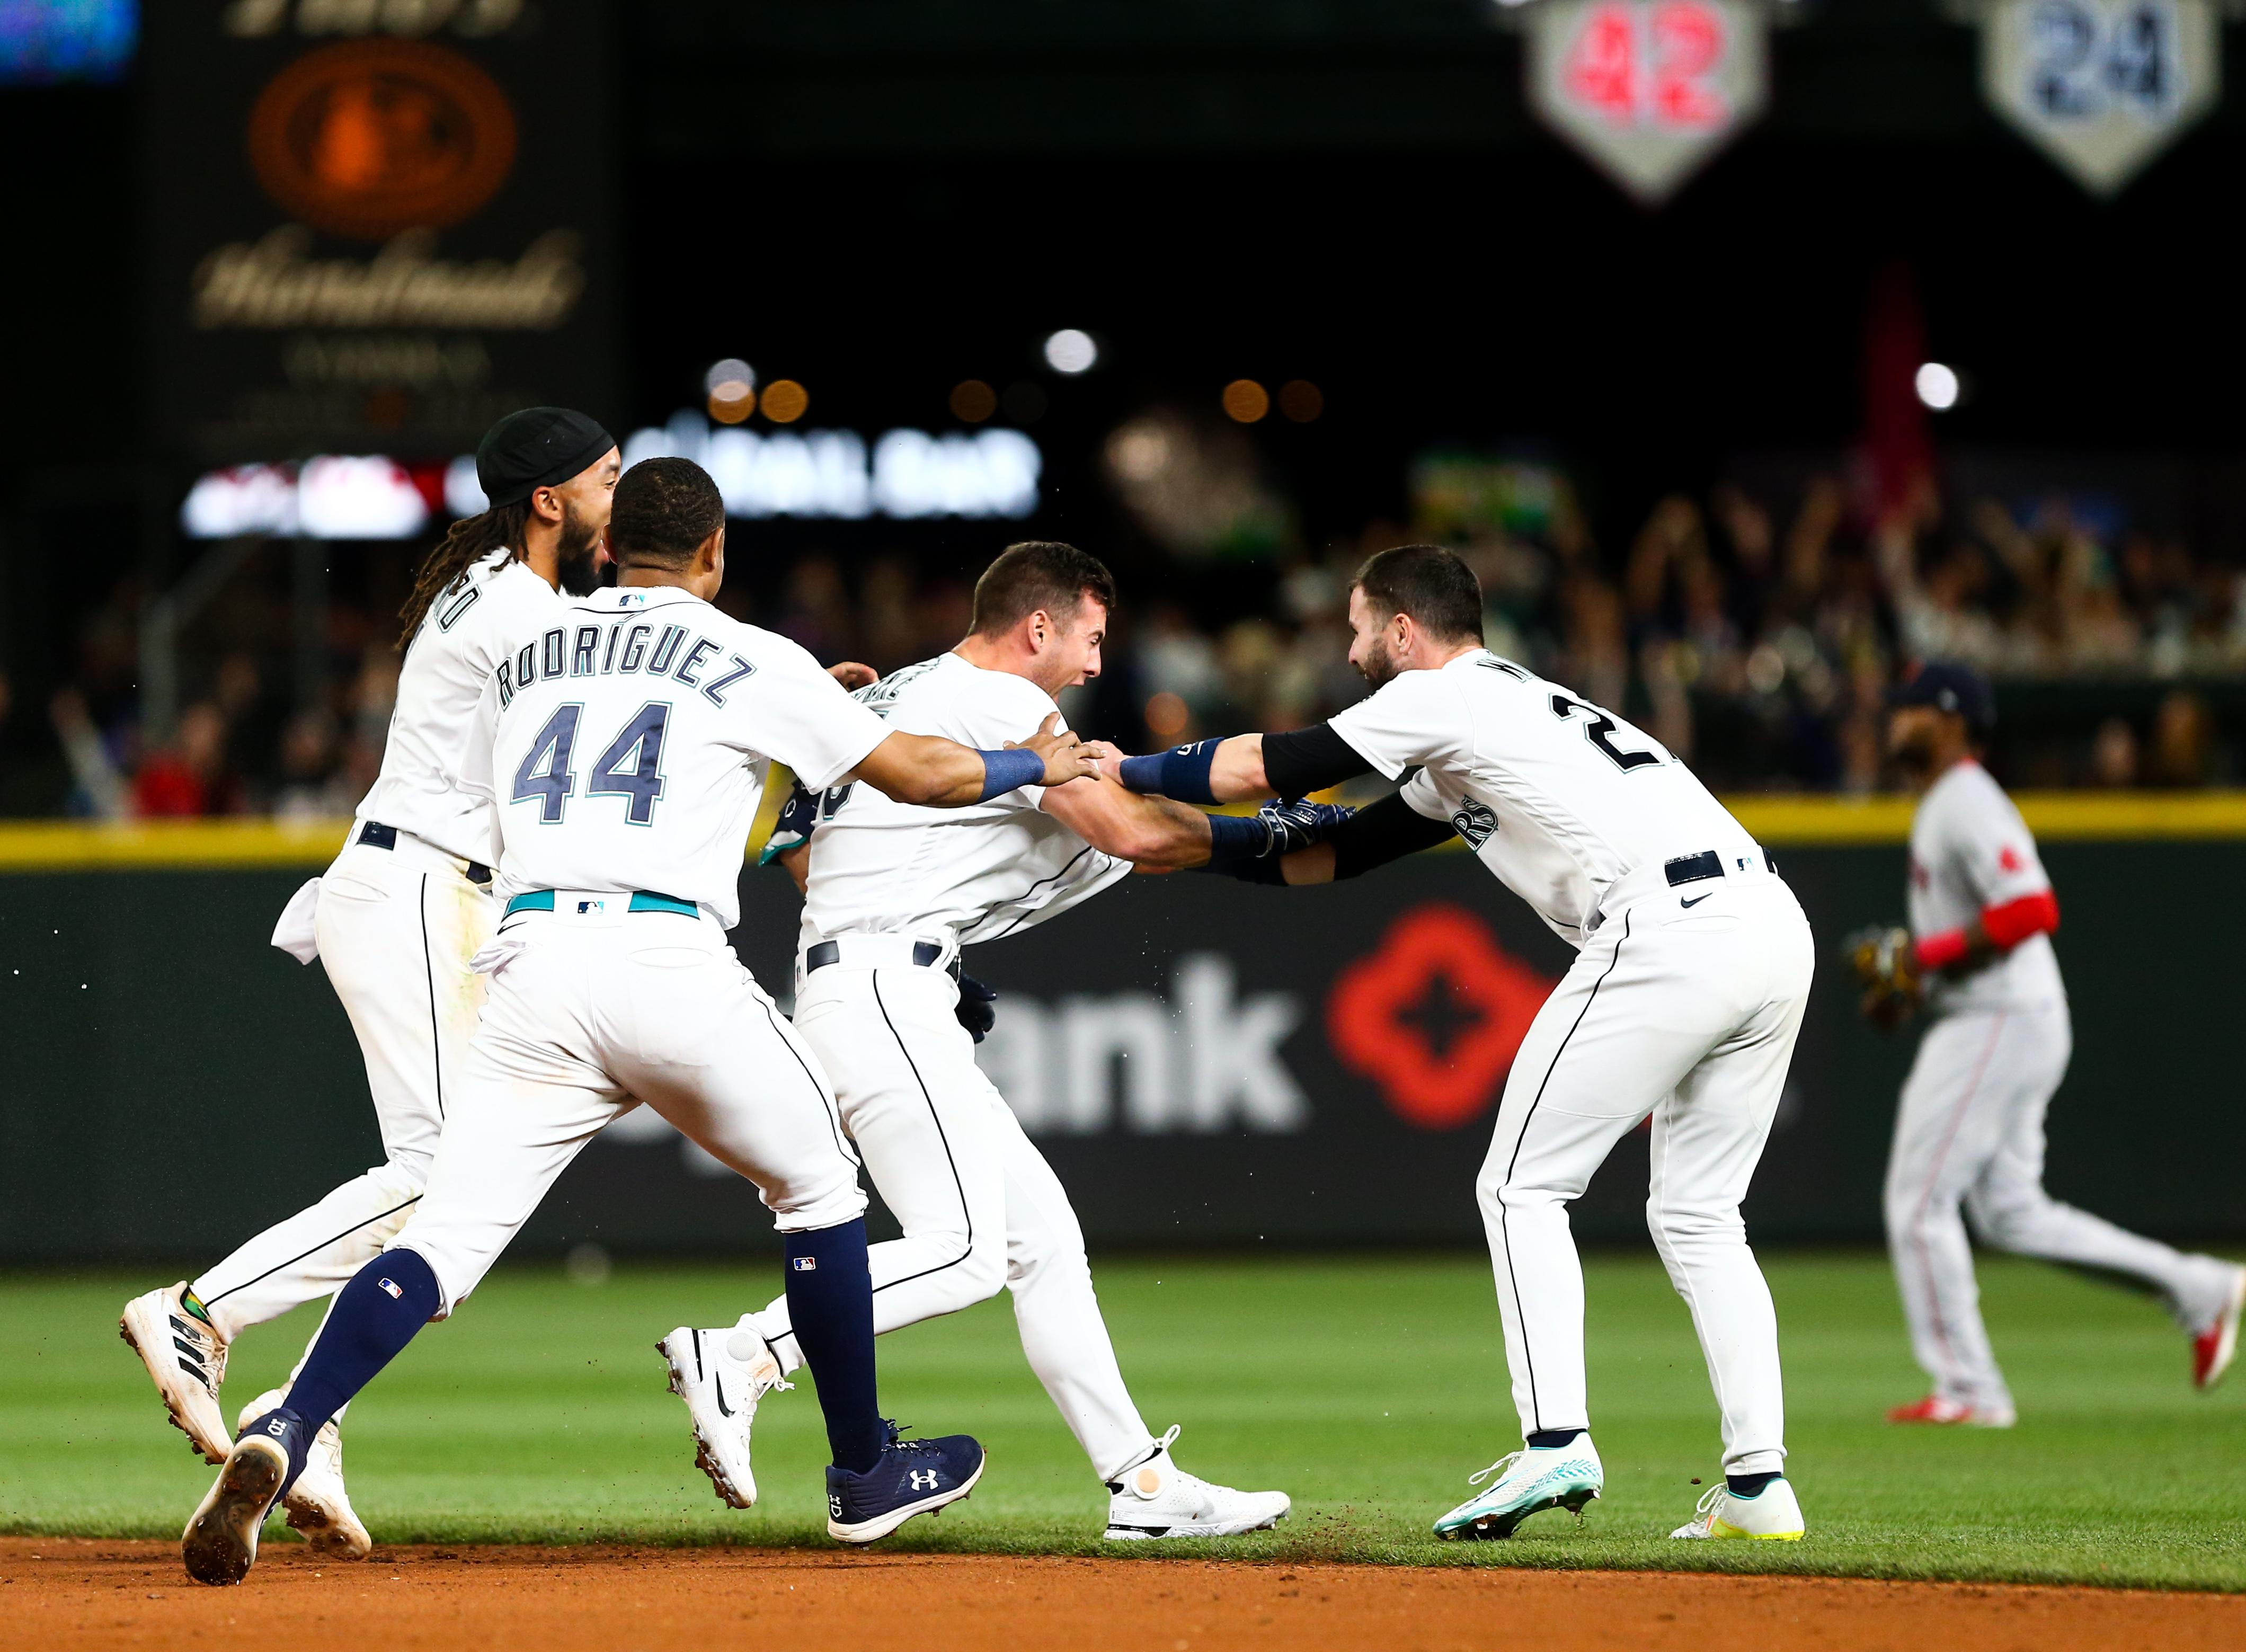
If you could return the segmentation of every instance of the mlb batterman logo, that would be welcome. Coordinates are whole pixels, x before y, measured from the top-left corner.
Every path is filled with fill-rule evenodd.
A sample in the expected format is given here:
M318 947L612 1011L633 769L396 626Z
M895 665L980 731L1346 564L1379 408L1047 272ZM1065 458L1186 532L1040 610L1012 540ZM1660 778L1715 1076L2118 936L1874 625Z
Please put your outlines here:
M383 1277L378 1280L378 1288L385 1292L394 1300L402 1300L402 1290L390 1278Z
M808 1272L816 1270L817 1263L815 1256L802 1256L791 1259L791 1266L794 1271Z

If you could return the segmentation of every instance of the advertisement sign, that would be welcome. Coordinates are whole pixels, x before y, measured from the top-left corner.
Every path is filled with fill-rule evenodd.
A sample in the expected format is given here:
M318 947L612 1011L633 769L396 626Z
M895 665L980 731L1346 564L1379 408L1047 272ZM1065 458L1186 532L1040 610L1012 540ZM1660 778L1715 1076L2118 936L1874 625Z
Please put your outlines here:
M146 13L151 276L162 429L174 450L221 466L330 452L450 456L469 448L498 415L527 404L559 403L607 415L615 391L610 159L603 9L515 0L422 0L412 5L342 5L315 0L170 0Z
M1769 92L1766 24L1759 9L1739 0L1541 0L1527 11L1528 99L1539 115L1641 201L1650 206L1664 201L1763 110Z
M2217 102L2220 88L2220 49L2215 10L2209 0L1994 0L1982 24L1984 92L1997 110L2087 189L2100 195L2115 193Z

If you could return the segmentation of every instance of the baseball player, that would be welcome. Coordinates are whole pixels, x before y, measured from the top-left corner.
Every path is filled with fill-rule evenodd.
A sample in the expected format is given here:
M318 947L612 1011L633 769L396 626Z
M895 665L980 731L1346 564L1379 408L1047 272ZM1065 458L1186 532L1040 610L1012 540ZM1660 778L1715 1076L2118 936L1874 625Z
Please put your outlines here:
M1324 725L1292 733L1203 741L1155 756L1102 762L1125 785L1200 803L1305 794L1371 772L1402 784L1400 792L1358 812L1323 842L1284 857L1288 883L1343 879L1456 835L1580 955L1536 1016L1511 1068L1479 1186L1525 1447L1471 1478L1485 1488L1434 1523L1444 1538L1502 1538L1541 1509L1581 1509L1603 1488L1603 1467L1588 1431L1581 1269L1565 1212L1617 1141L1651 1116L1650 1228L1673 1282L1692 1313L1720 1410L1725 1475L1674 1538L1800 1538L1805 1523L1784 1465L1782 1384L1772 1298L1745 1237L1739 1210L1780 1099L1813 975L1809 925L1768 857L1684 766L1651 738L1602 709L1481 647L1481 595L1473 573L1447 549L1412 545L1377 554L1361 569L1350 595L1351 659L1375 691Z
M380 777L360 806L347 844L323 876L308 881L283 914L274 941L307 964L318 955L360 1041L385 1162L337 1187L312 1207L255 1236L198 1278L137 1297L125 1307L119 1330L146 1363L173 1422L210 1463L224 1462L234 1443L218 1398L230 1344L244 1329L334 1292L397 1234L419 1200L485 989L468 964L497 923L489 869L497 858L490 804L459 785L479 700L514 635L539 628L561 606L557 590L593 591L620 459L613 439L594 419L567 409L530 408L502 418L480 444L476 468L489 508L457 523L423 565L404 613L404 661ZM310 1447L310 1464L290 1489L286 1515L314 1547L339 1558L364 1558L371 1540L351 1506L342 1478L338 1410ZM277 1405L278 1390L251 1402L242 1420Z
M617 483L610 529L619 584L518 628L490 675L468 775L496 804L503 914L498 935L473 962L491 980L419 1205L396 1238L344 1287L282 1405L250 1421L182 1537L187 1573L203 1583L237 1582L254 1561L259 1522L302 1472L311 1438L432 1319L446 1316L467 1296L587 1140L642 1102L757 1186L786 1239L789 1308L827 1421L829 1533L861 1544L968 1494L983 1472L983 1448L966 1436L903 1442L878 1413L862 1190L824 1074L725 941L738 915L737 876L769 765L777 759L818 788L853 783L930 807L973 806L1027 785L1058 785L1094 771L1074 737L1041 729L1010 749L983 751L890 729L788 640L731 619L711 604L725 576L725 505L713 482L691 461L662 458L635 467Z
M1864 1009L1877 1024L1891 1028L1923 1000L1933 1016L1901 1095L1883 1201L1889 1241L1916 1359L1935 1385L1927 1397L1889 1412L1890 1422L2011 1426L2017 1411L1984 1326L1962 1207L1986 1244L2141 1282L2162 1299L2192 1342L2195 1383L2209 1389L2231 1363L2246 1293L2246 1269L2205 1255L2187 1255L2054 1200L2042 1187L2047 1106L2066 1069L2072 1041L2066 998L2051 937L2059 924L2058 901L2020 812L1975 756L1994 722L1994 697L1985 678L1963 664L1925 663L1893 692L1889 748L1922 797L1912 821L1907 897L1910 928L1860 934L1850 952L1868 987Z
M1090 778L1056 789L1022 788L970 809L937 812L855 786L825 792L808 845L784 857L806 881L794 1024L834 1080L842 1118L904 1237L871 1247L875 1330L881 1333L970 1306L1010 1285L1025 1355L1109 1492L1108 1540L1226 1536L1270 1526L1290 1509L1287 1495L1217 1486L1178 1469L1169 1452L1180 1430L1153 1437L1126 1387L1095 1295L1079 1226L1062 1186L972 1057L991 1021L990 994L961 972L962 947L1012 935L1078 905L1133 869L1199 866L1276 882L1281 853L1310 843L1319 812L1226 819ZM977 582L971 633L950 652L895 672L858 697L891 727L983 746L1020 738L1056 717L1058 693L1095 675L1115 593L1108 569L1073 546L1034 541L1008 547ZM720 1329L677 1329L659 1345L692 1421L699 1463L727 1503L746 1506L752 1421L758 1402L804 1359L786 1297Z

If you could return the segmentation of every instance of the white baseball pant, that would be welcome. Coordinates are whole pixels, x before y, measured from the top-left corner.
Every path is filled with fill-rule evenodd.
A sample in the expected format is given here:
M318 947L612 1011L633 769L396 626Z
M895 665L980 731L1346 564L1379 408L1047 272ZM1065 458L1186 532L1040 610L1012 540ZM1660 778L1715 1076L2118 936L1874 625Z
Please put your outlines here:
M422 1200L388 1248L412 1248L429 1263L442 1288L447 1315L473 1291L565 1168L599 1130L642 1102L756 1186L782 1233L836 1227L863 1215L867 1202L827 1082L815 1058L732 953L715 920L664 912L628 913L629 894L557 891L555 912L510 914L482 962L494 966L480 1023L466 1056Z
M493 934L499 909L486 887L468 881L466 861L400 832L394 850L350 843L322 877L315 917L319 958L359 1040L386 1161L335 1188L316 1204L255 1235L191 1283L220 1336L227 1340L310 1301L333 1295L403 1227L422 1192L453 1086L484 997L484 983L468 962Z
M973 1057L973 1041L956 1019L956 986L945 968L896 963L871 969L850 962L887 948L909 954L909 937L842 937L843 962L808 973L799 990L794 1023L834 1078L840 1109L876 1187L903 1229L903 1237L869 1247L877 1335L970 1306L1010 1286L1022 1343L1030 1364L1103 1480L1113 1478L1149 1451L1154 1441L1126 1389L1095 1295L1080 1227L1064 1188ZM766 1338L786 1371L802 1364L784 1296L740 1322Z
M1649 1228L1675 1287L1690 1309L1719 1404L1726 1473L1778 1472L1785 1457L1782 1382L1773 1300L1746 1239L1739 1211L1780 1098L1814 973L1812 932L1791 892L1775 875L1760 870L1639 894L1605 918L1535 1019L1510 1071L1478 1191L1491 1247L1514 1393L1524 1432L1588 1428L1582 1272L1565 1210L1623 1135L1652 1117Z
M1994 1247L2139 1281L2160 1296L2183 1329L2195 1334L2212 1323L2227 1302L2234 1275L2231 1266L2209 1256L2186 1254L2054 1200L2043 1189L2045 1113L2071 1057L2071 1019L2061 1003L2030 1009L1966 1011L1942 1016L1927 1030L1902 1093L1885 1189L1886 1230L1916 1358L1943 1397L1979 1409L2009 1411L2013 1404L1984 1328L1963 1210L1984 1241Z

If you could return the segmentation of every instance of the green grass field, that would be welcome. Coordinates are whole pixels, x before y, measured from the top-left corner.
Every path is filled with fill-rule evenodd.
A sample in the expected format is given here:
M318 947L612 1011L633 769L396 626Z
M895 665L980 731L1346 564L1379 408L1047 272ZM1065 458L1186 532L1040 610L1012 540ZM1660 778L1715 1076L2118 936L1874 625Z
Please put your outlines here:
M1109 1262L1098 1275L1123 1364L1152 1427L1184 1423L1180 1461L1214 1479L1290 1491L1297 1513L1277 1533L1223 1546L1242 1557L1550 1566L1667 1567L2246 1588L2246 1380L2211 1397L2191 1391L2183 1340L2150 1303L2042 1268L1998 1261L1984 1265L1987 1312L2023 1413L2013 1431L1899 1430L1880 1420L1886 1406L1920 1393L1882 1258L1784 1254L1766 1260L1780 1315L1788 1377L1790 1469L1813 1528L1803 1544L1677 1545L1665 1540L1718 1465L1713 1407L1687 1316L1651 1256L1595 1257L1588 1265L1591 1398L1609 1486L1582 1526L1555 1512L1505 1544L1436 1544L1427 1522L1465 1493L1465 1477L1517 1443L1487 1266L1470 1257ZM559 1268L502 1268L453 1322L430 1329L351 1412L345 1457L357 1505L380 1540L821 1543L823 1437L808 1387L770 1398L758 1418L759 1508L727 1511L693 1468L684 1411L667 1392L652 1342L677 1322L726 1323L777 1286L773 1266L622 1268L602 1286L574 1284ZM15 1275L0 1287L0 1531L172 1538L208 1483L113 1328L122 1301L156 1275ZM927 1431L975 1431L991 1450L990 1470L972 1500L893 1540L910 1548L1095 1553L1105 1497L1025 1366L1003 1300L882 1343L884 1409ZM238 1405L285 1373L316 1322L310 1309L242 1338L226 1388Z

